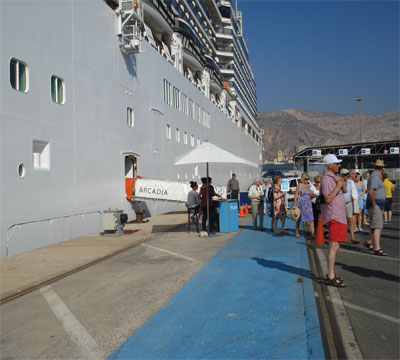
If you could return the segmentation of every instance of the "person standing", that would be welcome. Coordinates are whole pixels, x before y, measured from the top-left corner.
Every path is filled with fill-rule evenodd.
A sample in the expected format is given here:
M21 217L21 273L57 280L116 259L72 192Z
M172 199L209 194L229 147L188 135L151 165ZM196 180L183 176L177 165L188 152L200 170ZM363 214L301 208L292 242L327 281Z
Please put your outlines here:
M281 189L282 179L280 176L275 176L273 182L274 180L273 195L273 209L274 215L273 230L275 234L282 233L288 233L284 226L285 224L286 215L285 194ZM281 230L279 233L277 230L278 220L281 219Z
M236 174L234 173L233 172L232 176L231 180L230 178L227 184L227 193L231 195L231 199L235 199L238 200L239 198L239 191L240 189L238 180L236 178Z
M300 237L299 231L300 223L303 223L303 228L305 223L309 223L312 237L314 236L314 219L312 206L311 199L311 193L309 181L309 176L307 173L303 173L301 177L301 183L297 185L296 191L294 197L294 203L300 207L301 213L300 217L296 223L296 237Z
M356 182L357 172L354 168L350 172L350 179L352 182L351 194L351 198L353 203L353 217L352 222L354 233L358 231L356 220L360 210L359 211L358 192L355 183Z
M273 208L272 203L273 205L273 201L271 201L270 191L273 191L273 186L270 182L270 178L265 178L264 183L264 215L267 217L271 217L271 230L273 233L274 229L274 225Z
M259 217L259 230L264 230L263 223L263 219L264 207L263 203L264 197L264 191L261 182L260 178L256 177L254 183L250 186L249 190L248 195L251 200L252 213L253 229L257 231L257 214Z
M216 196L220 198L222 197L217 193L216 193L214 188L211 184L212 179L208 176L208 194L209 216L210 218L208 222L209 233L213 232L214 219L215 209L212 198ZM207 216L208 218L207 209L207 177L203 177L201 180L203 185L200 190L201 204L203 216L202 217L202 230L207 232Z
M353 224L353 206L352 187L354 186L354 182L348 177L350 173L348 169L342 168L340 172L342 179L346 182L346 186L347 192L344 193L345 207L347 220L350 236L352 243L356 244L360 242L360 241L355 239Z
M377 159L374 165L374 170L370 176L367 187L368 194L367 203L367 207L370 218L370 232L368 240L364 242L364 246L368 247L370 250L374 250L374 254L380 256L387 256L388 254L381 249L380 242L381 233L383 228L383 211L385 206L386 196L385 187L382 180L382 174L384 166L383 160Z
M386 172L384 173L383 174L383 179L384 179L383 183L385 187L386 195L386 199L384 213L384 224L389 224L391 223L392 215L392 193L395 187L395 185L390 181Z
M358 214L354 214L353 221L356 230L359 231L364 231L362 228L362 213L364 208L363 197L366 192L366 189L359 173L357 173L354 182L358 195L358 202L359 210ZM358 228L357 225L357 221L358 223Z
M367 210L366 206L367 196L368 195L367 191L366 191L363 196L363 224L365 225L369 225ZM370 176L370 172L372 171L365 171L363 175L363 181L365 189L367 189L367 184Z
M314 220L314 229L317 229L320 211L320 204L316 202L320 194L320 185L321 177L318 175L314 177L314 182L311 186L310 188L311 192L311 199L313 212Z
M343 279L339 276L335 274L334 267L337 253L340 247L340 242L347 242L347 229L346 206L343 194L347 192L346 183L342 177L338 176L341 161L334 154L327 154L323 161L327 168L322 178L320 191L324 197L325 202L321 204L322 224L328 226L329 234L328 265L328 272L326 280L328 285L339 287L346 287Z

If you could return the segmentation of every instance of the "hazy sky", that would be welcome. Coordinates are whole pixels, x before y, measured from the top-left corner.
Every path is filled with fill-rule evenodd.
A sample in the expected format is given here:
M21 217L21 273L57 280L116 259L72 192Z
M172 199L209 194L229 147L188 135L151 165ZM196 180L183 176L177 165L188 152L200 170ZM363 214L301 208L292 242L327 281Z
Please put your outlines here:
M353 101L358 95L367 98L362 104L362 112L381 114L399 109L399 1L351 1L305 1L239 0L238 7L243 13L245 36L248 41L251 61L256 79L259 111L268 111L292 108L305 108L321 111L351 114L358 112L357 103Z

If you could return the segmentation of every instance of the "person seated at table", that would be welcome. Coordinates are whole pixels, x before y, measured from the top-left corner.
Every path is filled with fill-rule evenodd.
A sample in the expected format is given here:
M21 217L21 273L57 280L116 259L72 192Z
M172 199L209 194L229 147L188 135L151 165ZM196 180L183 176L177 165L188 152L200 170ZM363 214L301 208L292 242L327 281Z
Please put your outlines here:
M209 212L210 216L208 229L209 228L209 233L213 232L214 219L215 207L213 203L213 198L214 196L218 197L222 199L221 195L219 195L211 184L212 180L209 176L208 178L208 194ZM203 177L201 180L203 185L200 190L201 204L202 211L203 215L202 220L202 230L206 232L207 216L207 177Z
M194 223L196 220L196 215L201 216L201 206L200 208L201 200L200 195L197 190L198 190L198 186L197 182L192 181L191 180L190 185L192 189L188 194L188 197L187 204L189 208L194 210L194 214L191 217L191 219Z

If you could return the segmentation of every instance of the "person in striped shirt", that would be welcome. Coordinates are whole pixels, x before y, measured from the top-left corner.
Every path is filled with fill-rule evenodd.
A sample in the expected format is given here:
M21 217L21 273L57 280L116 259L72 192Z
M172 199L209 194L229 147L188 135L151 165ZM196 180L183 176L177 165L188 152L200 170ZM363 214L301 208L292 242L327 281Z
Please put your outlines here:
M347 228L346 207L344 195L347 191L347 185L341 176L338 176L341 161L334 154L327 154L323 161L327 168L321 180L320 191L323 196L324 202L321 206L322 221L323 225L327 224L329 231L328 268L328 273L326 277L327 284L338 287L345 287L344 279L334 273L334 267L337 253L340 247L340 242L347 242Z

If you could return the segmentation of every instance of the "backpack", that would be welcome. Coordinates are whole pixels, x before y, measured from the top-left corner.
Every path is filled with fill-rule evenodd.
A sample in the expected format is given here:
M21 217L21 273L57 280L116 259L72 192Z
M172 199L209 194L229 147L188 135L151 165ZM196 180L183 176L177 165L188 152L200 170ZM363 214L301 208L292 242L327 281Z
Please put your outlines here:
M269 201L273 202L274 198L273 200L273 194L274 186L270 186L270 189L269 187L267 197Z

